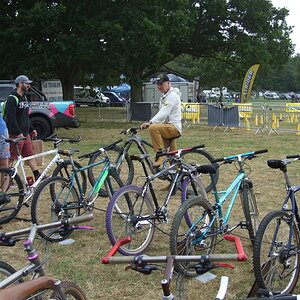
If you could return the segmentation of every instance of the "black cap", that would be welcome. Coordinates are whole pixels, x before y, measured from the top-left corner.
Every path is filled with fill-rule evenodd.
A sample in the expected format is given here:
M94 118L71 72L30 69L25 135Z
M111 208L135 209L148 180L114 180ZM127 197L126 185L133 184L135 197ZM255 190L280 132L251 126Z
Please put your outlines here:
M170 81L169 77L165 74L160 74L154 79L154 83L161 83L165 82Z

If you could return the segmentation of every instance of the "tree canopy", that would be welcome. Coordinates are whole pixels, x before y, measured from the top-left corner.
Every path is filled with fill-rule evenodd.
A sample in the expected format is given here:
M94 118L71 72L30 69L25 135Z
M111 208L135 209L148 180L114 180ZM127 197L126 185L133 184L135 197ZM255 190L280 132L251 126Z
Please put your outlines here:
M293 46L289 37L291 29L286 23L287 9L275 9L269 0L167 0L163 1L129 0L76 0L72 1L62 0L53 1L23 0L1 1L0 8L0 52L3 63L0 72L1 76L12 78L21 73L27 74L39 81L50 77L61 79L65 99L73 98L73 85L87 83L94 85L108 85L120 81L119 76L123 74L132 87L132 101L141 101L141 83L163 69L169 63L185 54L190 56L192 60L200 60L208 66L202 72L201 77L213 80L209 73L224 75L228 71L226 78L235 79L251 65L258 62L261 66L260 72L267 72L286 63L293 52ZM209 66L218 67L217 72Z

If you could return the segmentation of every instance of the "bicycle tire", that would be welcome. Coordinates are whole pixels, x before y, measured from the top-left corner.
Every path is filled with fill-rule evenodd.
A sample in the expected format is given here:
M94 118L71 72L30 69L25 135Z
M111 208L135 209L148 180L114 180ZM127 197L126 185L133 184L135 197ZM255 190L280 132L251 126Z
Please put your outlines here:
M70 178L70 174L72 174L72 164L70 160L64 160L63 162L59 163L55 169L52 174L52 177L60 176L68 179ZM79 174L79 178L81 183L81 187L84 194L86 193L87 187L87 177L85 171L81 171L77 174ZM73 161L76 169L80 169L82 168L81 164L76 161Z
M170 251L171 255L198 255L209 254L213 252L215 246L216 236L214 233L204 240L206 242L197 243L193 244L195 237L200 238L201 236L201 230L206 230L208 225L213 219L212 213L213 209L210 203L206 199L198 197L193 197L182 203L182 204L175 215L172 223L170 235ZM189 267L195 263L175 263L175 270L178 272L182 272L188 277L194 277L198 275L195 269ZM216 231L216 220L212 223L211 231L212 233ZM187 214L194 228L188 225L185 219Z
M290 254L287 249L289 236L291 233L290 220L291 222L291 215L283 211L273 211L266 215L260 224L255 238L253 254L253 261L254 273L258 286L272 292L274 291L287 294L292 292L297 282L300 268L300 255L299 232L296 224L294 222L292 237L292 248Z
M118 251L124 255L138 255L143 253L150 245L154 235L155 227L155 220L148 221L147 219L141 221L137 220L142 216L147 216L149 217L154 216L154 207L147 193L143 199L142 195L142 189L135 186L125 186L118 190L114 195L108 205L106 216L106 230L111 244L114 245L119 240L126 237L131 237L131 242L120 247Z
M10 265L2 261L0 261L0 281L1 281L13 274L16 273L16 270ZM24 281L21 277L19 280L15 282L15 284L24 282Z
M65 293L67 296L68 300L71 299L81 300L85 300L89 299L87 297L81 288L76 284L72 282L68 281L63 281L65 282L62 282L63 289ZM51 299L57 299L62 300L58 292L54 292L51 296Z
M108 178L107 177L104 183L106 192L109 198L110 200L114 194L122 187L123 187L123 184L118 174L115 170L116 169L111 168L109 171Z
M22 181L17 173L13 179L11 176L13 171L9 168L0 168L0 225L8 222L16 216L20 210L22 206L24 198L24 189Z
M132 182L134 175L134 166L132 162L127 153L126 153L120 164L120 165L116 171L117 171L121 180L124 184L125 185L130 185ZM117 162L122 155L124 149L117 146L114 146L112 149L108 150L108 155L110 159L111 162L113 163ZM98 167L102 164L95 166L88 169L88 174L89 182L93 187L97 179L102 169ZM88 163L90 165L96 162L101 160L101 153L97 154L96 154L91 157ZM101 188L99 192L99 195L103 197L108 197L107 192L105 189ZM126 163L123 163L125 159Z
M254 244L254 240L256 233L257 232L259 223L258 218L259 212L258 212L256 200L255 195L253 190L253 186L252 182L248 179L247 182L244 180L242 188L240 195L242 204L242 206L246 220L246 222L247 228L252 245Z
M204 165L211 164L215 158L208 152L202 149L195 149L194 151L183 154L183 161L190 164ZM201 179L203 182L207 193L211 191L213 188L213 183L212 185L210 174L199 174L201 175ZM219 177L219 170L216 170L215 176L215 180L216 184L217 184Z
M31 207L31 212L32 222L36 224L42 224L54 222L61 220L64 218L69 217L67 218L78 216L80 213L80 203L78 194L75 188L70 186L70 182L68 179L61 177L51 177L41 183L34 194ZM51 242L58 242L67 238L71 233L71 231L62 235L59 233L55 233L57 229L44 230L46 231L39 230L38 232L41 237Z

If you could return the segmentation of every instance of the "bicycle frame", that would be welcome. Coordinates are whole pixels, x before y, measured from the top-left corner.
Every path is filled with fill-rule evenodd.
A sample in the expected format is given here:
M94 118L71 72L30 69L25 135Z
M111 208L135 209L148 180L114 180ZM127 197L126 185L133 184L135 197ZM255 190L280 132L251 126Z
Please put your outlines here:
M33 194L33 190L38 186L47 173L57 161L58 162L63 160L60 158L59 149L54 149L45 152L26 157L22 157L21 155L18 155L18 158L15 164L12 168L14 171L12 175L13 179L18 172L18 168L20 168L24 184L30 189L26 189L25 193L29 196L25 199L24 203L25 203L31 198ZM24 167L23 162L27 161L34 158L42 157L47 155L51 155L52 154L56 154L41 174L41 176L30 186L29 188L26 176Z
M74 186L76 182L77 186L81 196L81 200L84 195L78 175L81 171L84 171L100 164L104 164L103 168L96 181L94 185L86 198L87 200L93 199L87 203L90 205L94 203L94 202L98 196L98 192L107 178L109 181L108 173L109 175L109 169L111 168L111 164L109 159L110 158L106 157L105 158L97 162L87 166L77 169L73 168L72 173L70 177L70 183L71 181L70 188L71 186L70 191ZM92 198L95 193L97 195L92 199ZM72 158L71 156L71 160L72 162Z
M208 231L210 231L217 217L218 217L220 221L220 225L218 229L213 234L216 235L229 231L227 227L231 212L242 184L246 180L246 175L244 169L243 170L244 162L243 157L248 157L257 153L262 153L267 151L265 150L241 154L223 158L221 159L217 159L214 161L229 161L236 158L239 166L239 170L237 175L235 178L225 191L218 191L216 184L214 180L214 174L210 174L213 184L213 192L215 199L215 210L212 215L212 219L205 230L204 229L200 237L192 241L192 245L203 241L207 237L213 235ZM202 221L206 216L201 216L190 228L187 233L191 233L198 223ZM231 194L232 196L225 214L225 218L222 209L223 204L224 204L230 196ZM229 230L231 231L241 224L239 224ZM221 195L221 197L218 196Z
M136 134L132 134L124 144L122 153L120 154L119 155L115 163L116 168L117 170L120 166L120 165L125 158L125 154L129 153L129 150L132 145L132 144L136 144L139 150L142 154L148 154L147 150L145 146L146 145L152 148L153 148L153 145L151 143L144 139L140 137ZM155 171L152 165L152 162L150 158L148 157L147 156L146 161L148 166L151 171L152 174L155 174Z
M22 229L17 231L5 233L6 234L1 235L1 242L7 240L12 237L29 233L28 237L23 243L25 249L24 249L27 253L27 259L29 262L29 264L20 269L13 274L6 278L0 282L0 289L5 288L10 285L14 283L25 276L29 274L33 274L31 279L46 275L45 271L39 258L39 255L34 248L33 245L38 230L43 229L47 229L61 227L64 223L69 225L83 222L93 220L94 216L90 214L63 221L48 224L40 225L33 224L30 228ZM60 281L58 280L52 290L57 291L63 300L67 300L67 297L63 291L62 286ZM86 227L77 227L79 228L90 229L92 228ZM67 223L63 222L67 221Z

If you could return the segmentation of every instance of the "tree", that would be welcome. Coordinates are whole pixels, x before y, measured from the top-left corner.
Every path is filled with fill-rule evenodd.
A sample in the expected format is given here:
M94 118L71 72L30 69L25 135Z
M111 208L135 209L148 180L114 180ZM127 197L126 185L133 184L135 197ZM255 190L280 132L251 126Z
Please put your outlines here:
M163 1L127 0L75 0L71 2L66 0L50 1L25 0L21 1L13 0L1 3L0 40L0 53L6 60L7 65L1 72L12 77L18 72L34 75L37 78L58 77L63 84L64 100L73 96L73 83L90 82L100 85L118 81L120 74L124 74L132 87L132 101L140 101L142 82L160 70L169 62L184 54L188 54L195 58L217 59L240 70L256 63L261 63L260 72L267 72L272 66L284 64L293 51L289 35L291 28L287 26L285 19L288 13L286 9L275 9L269 0L167 0Z

